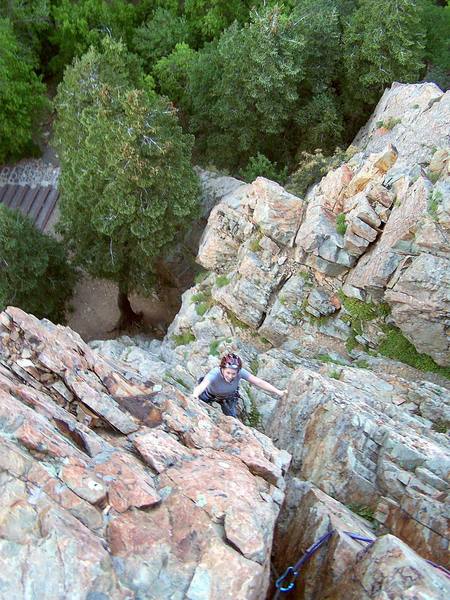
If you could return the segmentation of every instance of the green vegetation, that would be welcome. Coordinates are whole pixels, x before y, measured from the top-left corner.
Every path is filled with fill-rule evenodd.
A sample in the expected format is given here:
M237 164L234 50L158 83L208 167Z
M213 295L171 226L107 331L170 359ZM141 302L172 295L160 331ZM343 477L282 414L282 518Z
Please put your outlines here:
M384 326L385 337L378 348L379 353L387 357L407 364L417 369L424 371L433 372L450 379L450 367L444 367L437 365L433 359L428 355L419 353L412 344L402 333L399 328L389 325Z
M43 52L43 46L47 45L47 40L51 30L51 13L50 15L51 4L50 0L4 0L0 4L0 19L8 19L21 46L21 52L26 52L28 56L36 66L39 66L39 59ZM0 35L1 43L6 40Z
M343 68L344 72L343 83L343 101L348 110L351 106L355 116L366 114L367 108L377 101L385 88L393 81L418 81L424 69L425 28L421 18L421 3L414 0L360 0L351 16L343 35Z
M196 312L199 316L203 316L207 311L210 307L207 303L200 303L196 305Z
M318 317L307 312L307 317L308 321L318 327L325 325L330 319L332 315L331 314L327 315L321 315Z
M434 0L421 0L420 4L423 8L422 17L422 21L426 30L426 42L424 52L424 57L427 70L425 76L426 80L435 82L444 90L450 86L450 6L449 2L437 2Z
M433 422L432 428L433 430L439 433L447 433L447 432L450 428L450 421L442 420L437 420L434 424Z
M199 293L193 294L191 298L191 302L196 303L200 303L206 301L210 296L210 292L209 294L205 291L200 291Z
M336 230L340 235L344 235L346 231L347 227L346 218L344 213L339 213L336 218Z
M196 312L199 316L203 316L214 304L214 301L211 295L211 289L207 289L194 294L191 298L191 302L195 303Z
M438 216L437 211L439 206L443 199L443 193L439 190L433 189L429 195L428 202L428 213L434 221L438 221Z
M391 310L388 303L384 302L375 305L373 302L364 302L355 298L351 298L347 296L340 290L338 293L339 298L345 310L349 313L351 318L361 321L372 321L378 317L383 318L390 314Z
M353 330L351 334L351 335L345 343L346 350L350 353L358 346L358 342L356 339L356 334Z
M272 138L282 139L281 135L288 115L293 114L297 97L295 81L300 79L303 43L299 35L300 27L292 27L293 21L284 17L279 8L269 8L252 13L250 24L242 28L236 22L224 31L216 43L207 45L198 55L189 74L189 83L191 90L192 114L190 122L197 139L200 150L209 160L213 159L218 166L235 168L240 165L246 165L252 156L256 156L258 151L267 156L266 146L270 148Z
M179 376L173 375L173 374L169 372L170 373L165 373L162 378L163 380L164 381L173 385L177 383L185 390L189 390L190 386Z
M329 372L328 375L331 378L333 378L337 380L340 380L341 375L341 371L337 370L333 370Z
M252 359L249 364L250 371L251 371L255 376L258 371L259 366L259 362L257 357L256 357Z
M137 16L135 9L132 3L121 0L79 0L75 2L68 0L61 0L52 3L51 14L54 24L48 39L58 52L50 59L49 68L53 73L62 74L65 67L71 63L74 58L82 56L91 46L100 49L102 40L106 34L117 40L121 39L126 43L130 42Z
M308 296L305 296L302 301L302 303L292 310L291 313L292 317L298 322L306 318L307 318L312 322L315 318L319 324L323 322L321 317L316 318L305 310L308 305ZM305 284L309 281L305 279ZM326 316L325 320L328 318Z
M216 164L233 169L247 165L251 158L262 154L272 163L279 163L281 169L299 148L299 139L304 149L326 144L327 148L339 139L343 130L342 120L332 82L337 75L340 39L338 10L326 0L302 0L290 11L278 6L267 5L251 11L248 23L243 27L236 22L223 32L217 42L205 46L199 53L189 75L192 107L191 126L196 135L199 149L209 160L213 157Z
M188 75L196 55L195 51L189 47L187 43L178 43L169 55L162 58L155 64L152 71L161 93L166 96L178 106L183 107L188 113L190 105L190 99L188 91Z
M216 277L215 284L216 286L220 288L225 286L229 284L230 282L229 278L225 275L219 275Z
M187 345L196 340L196 338L192 330L190 329L189 329L177 335L172 335L172 339L176 346L185 345Z
M184 15L180 16L176 14L176 11L163 7L158 7L145 24L134 30L133 39L131 44L133 51L141 57L146 72L150 72L155 64L161 59L168 56L177 44L187 43L189 36L188 24Z
M249 249L253 252L255 253L260 251L261 250L260 239L261 241L261 236L259 236L257 237L252 239L249 244Z
M213 356L218 356L219 354L219 348L221 341L220 339L215 339L217 340L212 340L209 347L209 354Z
M366 505L356 504L347 504L346 507L353 512L363 518L367 520L373 524L377 523L374 517L374 510L370 507Z
M286 189L297 196L303 197L310 186L317 182L332 169L336 169L344 163L350 160L357 150L355 147L351 146L345 151L337 147L333 154L329 156L324 154L322 150L316 149L313 154L306 151L300 152L300 159L293 173L287 180Z
M76 279L74 270L68 265L64 245L36 229L30 220L17 211L12 211L0 203L0 311L10 305L17 306L39 318L45 317L55 322L64 323L67 304L72 295Z
M235 314L231 311L227 310L227 317L233 327L240 329L249 329L249 325L238 319Z
M218 38L224 29L231 25L235 21L241 23L245 22L248 18L249 11L251 6L259 3L252 0L185 0L184 5L186 14L193 38L198 42L202 42L212 40Z
M197 285L201 283L208 277L209 273L208 271L199 271L195 276L194 280Z
M401 122L400 118L389 117L387 120L383 121L377 121L376 126L380 128L384 128L390 130L394 128L395 126Z
M346 296L341 290L337 293L342 304L351 317L360 321L370 321L374 319L378 316L378 309L376 305L371 302L364 302L357 299Z
M439 180L441 174L438 172L431 172L429 169L427 172L427 176L430 181L434 184Z
M153 262L198 213L199 180L191 165L192 136L183 134L172 108L150 89L135 57L129 54L123 44L104 38L101 52L92 48L71 66L67 68L56 98L58 116L55 128L55 142L61 161L59 230L75 261L92 275L117 281L119 286L120 328L136 318L127 299L130 292L150 293L154 279Z
M363 359L357 359L353 364L359 368L369 369L370 367L369 362Z
M363 323L377 319L384 321L385 317L390 314L390 306L386 303L375 304L371 301L366 302L346 296L341 289L338 293L339 298L347 314L342 315L341 319L349 324L351 328L351 334L345 345L348 352L351 353L354 348L358 346L357 335L361 335L363 331Z
M387 317L391 312L391 308L389 304L385 302L377 305L376 306L376 311L378 316L382 318Z
M17 37L9 20L0 18L0 71L1 75L0 96L0 164L8 160L19 158L25 154L36 154L36 148L33 138L39 127L39 120L48 104L45 95L45 87L40 78L36 73L34 56L24 48Z
M189 389L189 386L179 377L173 377L173 380L180 385L185 389Z
M319 355L315 356L316 359L326 363L331 363L343 366L347 365L345 364L347 363L343 360L336 359L327 354L317 354Z
M246 167L240 171L240 175L244 181L251 183L259 176L261 176L284 185L287 175L287 166L280 170L277 164L272 163L268 158L259 152L254 156L250 157Z
M291 311L291 313L293 318L298 322L304 319L305 317L305 315L303 309L299 308L297 308Z
M249 396L251 406L250 411L247 416L247 425L251 427L257 428L261 427L262 423L261 415L257 408L256 401L253 395L252 390L248 389L247 392L248 398Z
M37 154L40 131L54 86L59 84L55 101L56 121L53 140L61 162L60 233L72 261L93 275L118 282L122 325L135 318L127 296L133 292L148 294L154 285L154 262L199 213L199 181L191 164L212 165L250 181L261 175L282 183L295 195L304 197L308 188L331 170L350 160L357 148L342 150L368 117L385 88L394 81L407 82L430 80L444 86L450 83L450 5L436 0L287 0L278 3L273 0L141 0L10 0L0 3L0 162ZM385 317L382 306L345 299L352 333L346 347L352 349L365 321ZM435 221L441 196L435 189L429 197L428 212ZM432 365L401 345L399 352L418 364ZM195 300L197 314L204 314L210 306L209 298ZM391 130L401 121L391 117L376 124ZM337 215L336 230L345 234L345 215ZM218 288L230 283L226 274L216 278ZM248 245L255 252L260 251L260 239L252 239ZM304 319L304 304L293 311L294 318ZM389 341L390 332L382 347L393 354ZM62 307L48 309L62 319ZM248 327L232 315L235 326ZM434 183L440 175L429 172Z
M18 80L10 76L11 67L2 65L10 101L0 103L0 122L6 122L12 96L17 103L13 110L16 123L28 131L26 144L17 144L19 154L29 152L39 125L23 119L24 114L38 116L40 111L29 109L30 102L38 103L44 98L38 77L60 81L66 68L90 50L102 51L103 37L122 43L138 60L148 83L153 81L157 90L175 104L183 129L196 135L196 163L205 166L210 162L250 181L260 174L282 183L292 171L293 192L300 196L319 175L320 169L336 163L331 155L336 146L348 142L369 115L384 89L394 82L436 81L443 88L449 83L450 63L450 6L441 0L288 0L185 0L10 0L0 3L0 19L10 31L2 27L0 56L16 56ZM16 84L24 78L28 84L20 91ZM382 126L393 127L396 120L388 120ZM8 145L10 155L15 156L16 149ZM31 86L37 93L26 91Z
M304 279L305 283L305 284L312 285L312 276L311 272L307 271L299 271L297 274Z

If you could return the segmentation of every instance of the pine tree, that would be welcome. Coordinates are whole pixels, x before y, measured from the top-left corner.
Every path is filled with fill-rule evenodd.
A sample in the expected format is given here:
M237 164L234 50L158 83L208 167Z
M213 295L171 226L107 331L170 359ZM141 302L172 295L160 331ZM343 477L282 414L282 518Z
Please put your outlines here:
M27 217L0 204L0 311L9 305L17 306L39 318L45 317L55 322L64 323L67 304L71 297L76 280L75 271L67 262L64 246L53 238L40 232Z
M121 326L134 317L127 297L132 291L149 295L154 281L153 262L175 237L196 216L198 208L199 183L190 161L193 137L182 133L173 107L149 88L141 72L136 58L128 54L123 44L104 38L101 51L92 48L71 67L67 68L56 98L57 118L55 139L61 162L61 209L60 230L74 256L75 261L93 275L114 280L119 284L119 305L122 315Z
M34 150L34 137L36 132L38 119L47 105L45 93L45 87L40 78L34 71L34 64L29 51L25 50L15 35L9 19L0 19L0 163L12 158L18 158Z
M189 84L193 115L191 122L194 132L201 137L200 142L204 142L202 149L208 157L214 157L218 164L230 167L245 165L250 157L260 151L268 156L274 143L281 145L280 137L298 103L298 84L304 74L303 54L305 42L299 26L276 7L260 13L254 12L250 24L241 27L236 22L224 32L217 43L211 43L198 55L189 75Z
M348 26L344 32L344 91L347 115L364 114L367 108L371 109L378 100L385 88L395 81L404 82L414 82L418 80L424 65L422 59L424 50L425 30L421 18L421 9L417 0L361 0L359 7L352 15Z

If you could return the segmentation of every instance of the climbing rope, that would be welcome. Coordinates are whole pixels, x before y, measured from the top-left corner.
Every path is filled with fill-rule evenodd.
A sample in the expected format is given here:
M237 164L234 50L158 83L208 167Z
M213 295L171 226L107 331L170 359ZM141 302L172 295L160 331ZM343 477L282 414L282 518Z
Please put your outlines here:
M450 577L450 571L448 570L444 567L433 562L429 560L426 560L426 562L435 568L439 570L445 574L449 579Z
M299 573L302 566L323 544L327 542L334 532L334 530L331 530L320 538L307 549L305 553L294 566L289 566L283 574L277 579L275 584L277 591L274 597L274 600L278 600L279 596L283 593L291 591L295 586L295 581ZM288 577L290 577L290 581L287 581Z
M275 581L276 592L273 600L278 600L281 594L291 591L295 587L296 579L298 576L302 567L320 547L328 541L336 530L330 530L310 546L299 560L293 566L289 566L281 576ZM369 538L350 532L344 531L344 533L354 540L369 544L373 543L377 540ZM450 578L450 571L441 566L434 563L432 561L426 560L427 563L443 572L446 576Z

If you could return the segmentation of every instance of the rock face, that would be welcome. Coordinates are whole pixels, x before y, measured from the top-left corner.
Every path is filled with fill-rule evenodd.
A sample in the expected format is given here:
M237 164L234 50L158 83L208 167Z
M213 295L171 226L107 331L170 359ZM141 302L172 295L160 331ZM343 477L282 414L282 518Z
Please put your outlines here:
M433 367L450 365L449 259L450 251L449 137L450 97L432 84L409 86L395 84L385 94L368 124L356 137L353 157L309 189L305 198L297 198L263 177L230 191L214 206L200 241L197 260L207 271L204 280L183 294L181 309L162 342L126 338L90 344L106 357L128 363L142 375L158 382L169 382L182 393L190 393L198 377L217 364L219 354L237 351L250 371L289 393L282 401L244 382L240 388L248 422L271 436L275 444L294 456L275 538L273 563L280 574L326 531L334 530L329 541L302 570L294 597L306 600L362 598L442 598L450 595L449 578L424 560L449 565L448 493L450 458L448 447L450 384L442 375L422 371L375 354L394 330L402 347L409 342L437 363ZM241 532L253 530L252 516L231 524L225 516L224 526L229 540L238 540ZM159 456L155 439L143 438L139 444L141 455L151 449L154 469L164 468L168 457ZM244 557L260 561L263 535L238 545ZM184 450L168 441L169 458L175 460ZM349 531L375 541L369 545L349 537ZM218 406L211 412L221 419ZM194 579L203 582L202 570Z
M0 575L0 598L31 598L191 599L261 599L267 590L273 530L283 496L283 473L289 462L289 454L277 450L266 436L189 399L167 382L156 386L122 362L102 358L69 329L39 320L11 306L0 315L0 549L2 569Z
M350 600L369 600L380 596L380 589L385 598L426 598L432 600L438 600L447 596L450 589L448 577L429 565L407 546L396 538L390 535L386 535L378 540L365 551L361 551L354 564L342 577L335 587L330 590L323 596L323 600L331 600L335 598L343 598Z
M273 416L268 432L277 444L293 453L291 472L301 479L309 481L341 502L347 502L370 507L377 521L404 540L426 558L447 564L449 559L448 518L448 484L450 476L450 454L446 445L446 436L431 429L424 419L415 416L428 393L428 406L432 405L435 418L448 419L450 394L441 395L443 390L430 384L413 386L397 378L388 381L354 368L341 367L338 381L303 368L294 372L289 385L289 397ZM407 408L408 401L414 406Z
M450 579L424 559L449 566L449 454L447 430L450 419L450 384L442 377L375 355L395 327L421 352L443 367L450 365L450 92L442 93L434 84L394 85L383 96L371 119L354 140L355 155L314 185L302 199L261 176L251 184L199 170L204 190L202 219L183 241L206 271L204 280L183 294L181 309L162 342L143 338L84 343L76 333L9 307L0 317L0 598L199 600L263 600L270 587L270 556L274 537L273 565L280 574L325 533L332 532L328 541L302 569L293 597L305 600L412 598L449 598ZM253 428L189 397L198 377L217 364L220 353L238 351L250 371L289 393L282 401L244 382L241 387L244 418ZM185 290L194 273L184 248L178 247L160 268L170 281ZM293 455L284 502L284 474Z
M391 87L385 91L369 121L360 131L353 143L366 153L379 152L385 145L386 141L394 143L399 153L399 166L414 164L428 164L433 148L449 146L450 139L449 125L450 99L450 94L442 92L439 87L431 83L416 84L416 85L393 83Z
M294 337L302 342L314 330L344 341L353 335L339 312L336 294L341 290L348 296L362 300L388 303L392 313L391 321L421 353L426 353L442 366L450 365L450 322L448 273L450 269L450 163L449 154L450 92L443 94L434 84L394 85L384 95L367 127L359 133L354 142L357 152L348 163L330 172L308 191L304 200L287 193L279 185L260 177L251 184L237 188L216 205L201 238L197 260L206 269L225 276L226 286L212 286L212 298L275 344ZM317 292L335 307L333 311L315 307ZM311 322L311 317L331 317L328 322ZM310 282L309 292L298 280L299 275ZM280 299L286 300L281 309Z
M174 245L170 252L166 252L157 265L159 277L163 281L184 291L192 284L198 268L195 263L195 257L197 253L200 238L205 227L211 211L217 203L225 199L227 195L236 191L245 184L241 181L232 177L225 176L196 167L196 171L201 183L200 218L184 233L183 238Z
M294 565L305 549L311 546L327 533L333 532L328 540L301 569L294 590L289 596L299 600L323 598L329 600L353 598L353 600L382 598L431 598L437 600L446 597L450 588L450 580L439 570L431 566L396 537L389 534L376 537L368 521L358 516L347 508L309 483L293 478L288 481L288 490L275 541L276 568L282 573L286 564ZM288 577L284 583L290 582Z
M287 500L281 512L274 552L275 565L279 574L330 528L340 530L339 543L334 539L326 553L327 558L311 560L300 580L298 598L319 598L339 583L345 571L351 571L361 558L365 545L348 538L344 531L361 533L370 538L391 534L394 546L404 541L419 554L404 554L392 576L407 589L409 584L401 574L418 560L425 590L434 589L435 583L427 583L429 567L424 558L448 565L448 500L450 457L446 436L440 427L450 420L450 394L447 389L418 378L416 382L401 377L399 371L389 375L389 361L374 361L371 366L378 372L350 365L325 363L297 355L297 345L291 351L286 348L256 349L255 336L227 319L227 315L216 306L208 312L208 322L198 315L189 323L194 339L176 346L170 338L162 343L151 342L139 349L131 339L97 344L101 351L131 361L137 369L144 371L149 361L181 389L193 389L196 377L217 363L217 358L211 355L211 340L219 341L219 352L231 349L240 353L246 365L260 376L280 387L288 387L288 398L278 403L263 392L243 385L241 391L250 412L256 399L265 430L277 445L293 455L287 487ZM373 522L361 520L343 504L372 515ZM434 573L431 579L447 591L448 582L443 574ZM382 561L389 561L389 550ZM387 578L382 586L389 587ZM377 598L374 591L369 597Z

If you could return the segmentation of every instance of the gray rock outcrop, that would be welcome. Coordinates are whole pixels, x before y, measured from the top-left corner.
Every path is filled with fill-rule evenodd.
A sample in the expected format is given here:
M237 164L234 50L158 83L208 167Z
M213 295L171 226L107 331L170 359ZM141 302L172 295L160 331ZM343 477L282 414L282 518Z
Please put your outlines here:
M449 578L428 564L425 558L448 566L448 491L450 458L448 447L450 384L437 370L450 364L449 307L449 149L450 97L431 83L412 86L395 84L384 95L370 121L354 140L357 151L352 158L309 188L304 198L297 198L263 177L230 192L214 207L200 241L197 260L208 271L203 281L184 293L181 308L162 343L127 339L92 344L99 350L132 364L138 371L158 376L186 392L192 389L198 377L217 364L217 357L225 351L237 351L253 373L290 392L282 401L243 383L241 391L249 422L270 435L276 444L293 455L287 491L275 539L275 563L279 573L325 532L336 530L328 545L304 568L296 599L410 597L439 598L448 595ZM428 373L375 354L394 331L403 346L409 342L434 360L434 373ZM369 546L349 538L345 531L358 532L375 541Z
M383 96L372 118L355 139L356 154L298 197L261 176L250 184L202 172L206 229L193 232L192 248L198 249L197 261L206 271L203 280L183 293L181 308L163 341L126 337L86 344L73 332L10 307L0 315L0 556L6 558L0 577L0 597L119 598L211 600L231 598L262 600L269 589L272 538L276 571L293 564L321 535L332 531L328 541L303 569L293 597L305 600L407 598L443 598L450 595L450 578L426 559L449 567L449 453L450 387L444 368L450 364L450 242L449 143L450 97L432 84L394 85ZM227 351L239 352L250 372L289 392L282 400L244 382L241 387L243 418L252 428L189 396L198 379ZM403 345L411 343L435 372L425 372L378 354L394 332ZM284 474L292 457L285 498ZM349 532L362 536L366 542L350 537Z
M266 436L196 403L168 383L157 386L122 362L101 358L72 331L10 307L0 314L0 495L0 599L19 599L51 598L56 600L96 598L157 600L170 599L261 599L268 587L273 527L283 499L283 472L289 464L289 454L277 450Z

